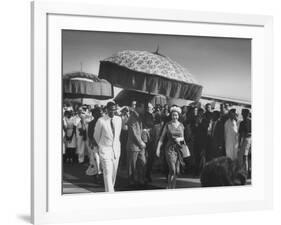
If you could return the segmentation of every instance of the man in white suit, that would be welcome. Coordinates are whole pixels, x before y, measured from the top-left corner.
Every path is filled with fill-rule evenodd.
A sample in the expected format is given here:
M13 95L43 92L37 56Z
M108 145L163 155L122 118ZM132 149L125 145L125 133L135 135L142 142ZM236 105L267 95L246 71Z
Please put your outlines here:
M225 132L225 142L226 156L232 159L233 160L237 159L238 155L238 127L236 119L236 111L235 109L231 109L229 112L229 119L225 122L224 126Z
M105 189L106 192L114 192L114 186L116 178L117 172L120 153L120 139L119 139L121 131L122 126L122 122L121 117L115 116L116 108L116 104L110 101L107 105L107 114L104 116L98 119L95 127L94 136L96 142L98 146L101 163L102 165L104 181Z

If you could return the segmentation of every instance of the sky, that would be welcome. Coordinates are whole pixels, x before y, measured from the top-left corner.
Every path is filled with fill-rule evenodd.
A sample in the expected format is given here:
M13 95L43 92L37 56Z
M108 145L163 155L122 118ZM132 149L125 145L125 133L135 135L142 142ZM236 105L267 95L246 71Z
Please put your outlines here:
M104 32L86 31L63 31L62 41L63 51L63 74L81 70L81 62L82 64L82 71L98 75L99 71L99 61L111 56L118 51L127 50L137 50L155 52L159 45L159 53L167 56L187 69L193 76L203 87L203 95L209 95L240 100L251 102L251 39L211 37L187 36L125 33Z

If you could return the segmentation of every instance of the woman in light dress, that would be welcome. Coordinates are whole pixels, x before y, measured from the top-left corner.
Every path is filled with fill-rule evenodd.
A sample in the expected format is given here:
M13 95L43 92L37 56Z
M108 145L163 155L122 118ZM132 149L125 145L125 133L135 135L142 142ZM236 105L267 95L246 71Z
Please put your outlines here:
M181 113L181 109L177 106L173 106L170 110L171 116L171 121L167 122L163 129L162 133L157 146L156 153L157 157L161 156L160 155L160 149L162 145L164 139L167 134L167 136L168 140L166 145L165 146L165 157L169 167L168 181L168 185L167 188L170 189L175 189L176 187L176 179L179 172L180 164L182 160L181 155L179 151L179 147L184 140L184 128L183 124L179 122L179 117Z

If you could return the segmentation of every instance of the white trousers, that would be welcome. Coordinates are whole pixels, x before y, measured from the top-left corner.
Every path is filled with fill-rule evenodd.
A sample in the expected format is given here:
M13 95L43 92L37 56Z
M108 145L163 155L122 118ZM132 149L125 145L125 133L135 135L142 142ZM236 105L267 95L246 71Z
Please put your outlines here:
M110 159L102 159L101 157L101 162L103 171L103 175L105 188L105 192L114 192L114 187L116 179L117 171L118 169L119 157L115 159L114 158Z

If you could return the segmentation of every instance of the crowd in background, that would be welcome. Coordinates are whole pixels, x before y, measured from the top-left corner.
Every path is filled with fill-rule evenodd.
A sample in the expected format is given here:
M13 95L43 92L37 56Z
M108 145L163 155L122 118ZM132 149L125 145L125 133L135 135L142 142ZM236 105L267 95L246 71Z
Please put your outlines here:
M216 163L236 162L245 172L247 177L251 176L251 114L248 108L241 111L243 120L238 120L238 115L235 109L226 104L221 104L220 111L212 109L212 105L207 103L204 108L192 105L182 107L165 105L163 106L133 101L130 106L120 107L116 106L114 113L115 117L121 118L121 132L118 137L121 147L119 162L119 168L127 171L129 185L143 185L152 181L156 168L168 178L168 188L176 188L176 178L179 173L189 174L195 177L203 176L203 182L212 183L214 179L209 180L212 174L205 172L203 168L213 168ZM99 147L96 138L100 131L96 126L99 119L108 116L108 107L96 105L92 108L88 105L69 104L63 106L63 157L64 163L90 163L86 173L90 175L94 175L97 180L101 179L104 169L100 156ZM182 157L178 147L183 142L188 148L188 157ZM116 132L113 125L113 134Z

